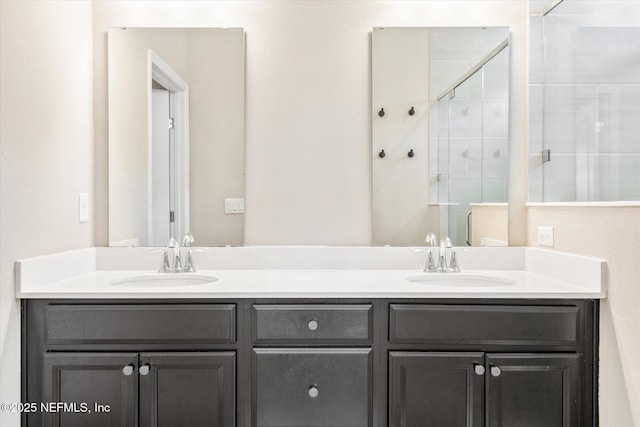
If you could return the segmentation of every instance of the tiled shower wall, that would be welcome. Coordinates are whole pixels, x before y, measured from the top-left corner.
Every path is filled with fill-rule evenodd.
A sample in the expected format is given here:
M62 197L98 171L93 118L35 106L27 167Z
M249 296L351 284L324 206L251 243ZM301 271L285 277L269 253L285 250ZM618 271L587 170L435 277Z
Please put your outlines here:
M588 1L566 0L546 16L532 15L530 21L530 134L529 142L530 201L539 202L640 200L640 182L637 178L640 167L640 2L616 1ZM550 150L550 161L543 162L542 150Z
M447 205L446 214L440 217L441 234L450 236L455 245L465 246L470 203L505 203L507 199L509 111L509 47L503 50L456 88L454 97L445 96L438 101L454 80L464 74L509 37L509 31L503 27L483 29L467 29L468 37L457 28L455 34L447 34L447 29L432 30L432 38L441 37L440 47L449 45L446 50L432 52L430 64L431 96L430 171L431 202ZM454 44L463 44L463 48Z

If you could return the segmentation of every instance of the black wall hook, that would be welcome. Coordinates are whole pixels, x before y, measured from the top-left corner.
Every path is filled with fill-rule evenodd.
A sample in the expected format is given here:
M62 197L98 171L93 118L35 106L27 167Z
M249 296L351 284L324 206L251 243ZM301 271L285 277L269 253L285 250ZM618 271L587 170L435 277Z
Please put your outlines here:
M385 113L384 108L381 108L378 113L378 114L380 117L384 117Z
M385 151L384 150L384 149L380 151L378 155L380 158L384 158L386 155Z
M415 114L415 110L413 106L412 106L408 112L409 115L412 116Z
M407 154L409 158L413 158L415 154L412 148L408 153L409 154Z

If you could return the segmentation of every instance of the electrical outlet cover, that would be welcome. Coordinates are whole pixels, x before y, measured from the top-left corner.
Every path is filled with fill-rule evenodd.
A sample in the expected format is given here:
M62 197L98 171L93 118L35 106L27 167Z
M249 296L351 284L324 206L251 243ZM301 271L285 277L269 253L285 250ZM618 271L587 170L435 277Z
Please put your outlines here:
M78 205L78 209L79 223L87 223L89 219L89 208L88 193L79 193Z
M554 243L554 231L552 226L538 226L538 244L541 246L553 247Z

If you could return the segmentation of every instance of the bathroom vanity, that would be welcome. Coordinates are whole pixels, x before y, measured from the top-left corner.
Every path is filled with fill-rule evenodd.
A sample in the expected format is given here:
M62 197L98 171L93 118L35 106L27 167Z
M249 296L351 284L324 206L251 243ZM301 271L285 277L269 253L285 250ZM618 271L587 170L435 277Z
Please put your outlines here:
M492 248L493 265L472 251L461 259L463 270L479 262L497 268L459 275L470 282L416 282L421 270L406 268L424 260L424 254L414 254L406 248L367 248L368 256L323 254L320 249L300 248L303 256L317 250L313 262L322 263L335 256L352 267L335 262L334 269L256 270L258 248L237 248L255 252L247 255L247 269L222 270L211 268L224 257L223 251L198 260L205 267L198 274L217 278L209 284L179 287L123 281L124 271L107 268L127 261L106 260L100 253L60 254L54 265L81 265L80 257L94 257L97 263L78 275L59 267L47 283L40 271L53 260L27 260L18 265L19 284L23 299L23 402L58 402L86 404L88 411L24 414L24 425L97 426L169 425L291 427L309 426L358 427L445 425L450 426L510 426L514 425L579 426L597 425L597 385L598 299L603 297L603 261L563 254L519 248ZM572 269L575 280L585 280L583 287L553 276L555 262ZM369 269L383 257L397 268ZM270 263L287 267L285 247L282 262L271 253ZM536 266L544 264L551 276L540 275ZM522 255L522 266L512 264ZM154 273L137 271L137 277Z

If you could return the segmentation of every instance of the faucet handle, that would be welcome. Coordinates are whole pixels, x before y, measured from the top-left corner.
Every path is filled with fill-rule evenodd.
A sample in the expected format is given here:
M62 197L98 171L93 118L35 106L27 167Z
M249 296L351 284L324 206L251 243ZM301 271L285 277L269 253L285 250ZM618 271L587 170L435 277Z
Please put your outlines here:
M196 272L195 267L193 262L192 253L195 252L206 252L206 250L204 249L190 249L186 252L186 256L185 263L183 269L184 272Z
M451 254L451 259L449 265L449 271L452 272L461 272L460 268L457 261L456 251L452 249Z
M426 272L436 272L437 270L434 259L432 250L428 250L427 258L427 262L423 271Z
M192 243L196 242L195 241L195 239L191 233L187 232L184 237L182 246L185 247L190 247Z
M427 244L429 246L433 247L437 245L437 239L434 233L431 232L426 235L425 241Z
M169 261L168 250L166 249L155 249L150 252L159 252L163 253L163 259L161 269L160 267L159 272L166 272L171 270L171 269Z

